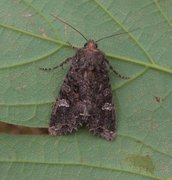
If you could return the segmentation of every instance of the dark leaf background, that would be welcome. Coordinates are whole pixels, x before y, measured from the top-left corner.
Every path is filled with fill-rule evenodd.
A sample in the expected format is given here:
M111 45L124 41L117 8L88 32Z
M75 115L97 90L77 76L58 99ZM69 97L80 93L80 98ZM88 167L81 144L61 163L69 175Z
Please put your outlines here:
M117 71L124 75L132 77L128 80L122 80L110 73L111 80L118 119L117 137L115 141L110 142L94 137L84 128L75 134L68 136L56 137L30 135L14 135L0 134L0 173L2 179L133 179L172 179L172 110L172 36L172 0L105 0L62 0L53 0L49 1L41 0L34 1L30 0L0 0L0 86L0 120L7 123L31 127L47 127L51 111L51 107L54 102L69 66L69 64L55 71L49 72L40 71L39 67L52 67L60 63L66 58L74 55L74 51L67 42L77 47L82 47L85 41L80 35L64 24L55 20L50 14L57 15L71 24L85 35L89 39L97 39L114 33L127 32L139 28L135 31L111 38L100 42L99 47L106 55L108 60Z

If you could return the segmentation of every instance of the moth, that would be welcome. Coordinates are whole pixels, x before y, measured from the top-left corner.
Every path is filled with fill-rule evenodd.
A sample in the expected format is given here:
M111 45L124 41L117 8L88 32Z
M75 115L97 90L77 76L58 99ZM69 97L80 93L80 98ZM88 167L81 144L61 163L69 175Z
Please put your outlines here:
M72 26L58 17L54 16L57 19L61 21L71 27L81 35L86 41L83 48L76 48L76 52L74 56L68 58L63 62L59 65L53 68L40 68L43 70L50 70L55 69L61 66L66 63L70 62L71 64L70 68L66 76L60 89L60 91L52 110L49 126L49 133L54 136L58 136L76 132L81 126L85 125L89 130L93 134L99 137L103 138L107 140L113 140L116 135L116 117L115 106L113 101L112 90L109 78L108 72L109 68L111 70L122 79L128 79L128 77L125 77L118 74L109 63L105 55L98 47L97 42L103 39L108 38L114 36L114 35L104 37L96 41L92 40L88 40L85 36ZM118 34L127 33L125 32L121 33Z

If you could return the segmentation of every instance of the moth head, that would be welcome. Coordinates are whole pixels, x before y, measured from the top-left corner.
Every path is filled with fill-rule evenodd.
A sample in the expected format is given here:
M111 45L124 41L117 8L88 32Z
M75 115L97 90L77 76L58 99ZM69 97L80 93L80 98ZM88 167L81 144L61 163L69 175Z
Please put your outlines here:
M89 40L84 44L84 48L91 50L96 50L98 46L97 47L97 43L93 40Z

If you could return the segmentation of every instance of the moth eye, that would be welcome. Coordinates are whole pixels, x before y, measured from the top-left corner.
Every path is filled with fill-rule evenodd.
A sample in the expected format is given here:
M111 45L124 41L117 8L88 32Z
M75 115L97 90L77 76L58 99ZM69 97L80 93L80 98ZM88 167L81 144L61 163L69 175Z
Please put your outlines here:
M87 43L85 43L84 46L85 48L87 45Z
M98 46L96 43L95 45L96 49Z

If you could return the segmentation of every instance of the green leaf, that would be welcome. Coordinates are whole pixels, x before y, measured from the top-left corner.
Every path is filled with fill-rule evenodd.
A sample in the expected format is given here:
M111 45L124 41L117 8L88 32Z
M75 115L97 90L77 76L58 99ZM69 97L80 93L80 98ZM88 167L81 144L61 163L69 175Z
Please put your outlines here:
M94 137L85 129L69 136L58 137L40 136L20 136L0 135L0 175L5 179L113 179L162 179L171 177L172 161L172 111L172 53L171 49L172 45L172 13L171 9L172 1L168 0L132 0L128 1L124 0L72 0L33 1L29 0L0 0L0 54L0 120L4 122L31 127L47 127L51 111L51 107L56 97L69 66L65 64L64 68L51 72L45 72L38 69L42 67L52 67L60 63L66 58L74 55L74 51L67 42L78 47L82 47L85 41L80 35L64 24L55 20L50 14L56 15L67 21L84 34L88 38L96 40L104 36L122 32L127 32L137 28L138 30L108 39L100 42L99 47L107 56L107 58L114 68L123 75L130 76L130 80L121 80L110 73L118 119L117 136L116 141L110 142Z

